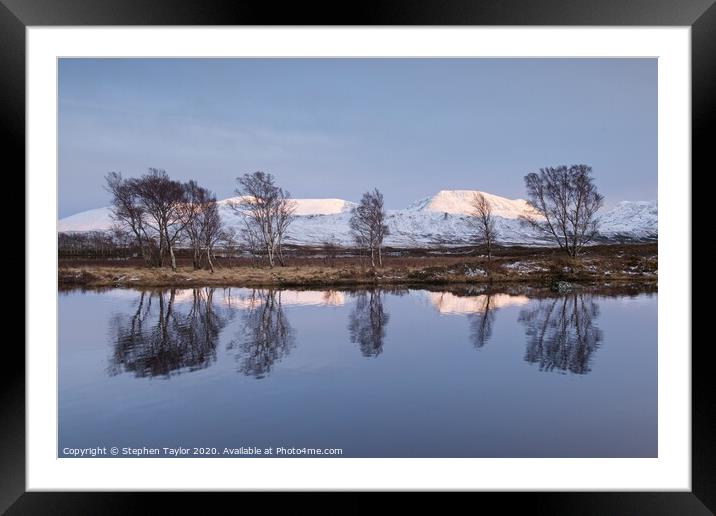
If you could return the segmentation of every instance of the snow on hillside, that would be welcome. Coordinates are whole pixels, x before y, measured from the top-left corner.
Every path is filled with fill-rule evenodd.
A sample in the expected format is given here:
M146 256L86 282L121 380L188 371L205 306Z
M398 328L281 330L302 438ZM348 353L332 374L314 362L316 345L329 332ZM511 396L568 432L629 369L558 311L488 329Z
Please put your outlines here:
M448 292L438 292L422 291L432 305L437 309L440 314L447 315L457 315L484 314L489 310L493 310L514 305L518 306L528 304L529 298L522 295L496 294L488 296L487 295L467 296L458 296Z
M281 295L281 305L286 306L340 306L346 303L346 294L338 291L310 291L282 290ZM229 307L240 308L254 308L262 305L265 300L258 296L253 289L239 289L225 290L222 296L214 297L213 301ZM195 289L177 289L174 294L174 303L192 302L195 298Z
M109 207L104 207L78 213L60 220L58 226L60 232L104 231L110 229L113 224ZM339 199L294 199L295 207L295 215L300 216L328 215L344 213L349 213L355 203ZM226 220L237 219L231 207L231 203L238 203L241 197L232 197L218 202L222 217Z
M475 191L463 190L439 191L435 196L423 199L412 204L407 209L387 211L387 221L390 231L385 244L394 247L427 247L439 245L463 245L471 242L471 235L474 231L470 223L470 200ZM295 199L297 216L289 228L286 238L287 243L302 245L320 245L327 241L343 245L352 245L349 227L350 210L356 204L342 199ZM626 201L620 203L612 209L600 213L601 225L601 235L603 239L656 239L658 232L658 211L656 201ZM491 204L496 218L496 227L499 243L535 245L548 244L549 240L520 223L519 216L528 212L527 202L520 199L514 200L490 194L483 193ZM109 208L100 208L80 213L60 220L58 227L60 232L107 230L112 226ZM241 228L241 218L231 209L230 202L239 198L218 201L222 219L227 226Z
M111 216L111 212L109 207L102 207L78 213L59 220L58 225L58 232L65 232L103 231L111 228L113 223Z
M614 238L621 235L634 238L656 238L658 231L658 206L657 201L623 201L618 204L612 209L605 212L601 217L600 231L603 236Z
M484 196L491 206L494 215L509 219L516 219L530 210L526 201L522 199L513 200L484 192L472 190L442 190L433 196L422 199L412 204L408 209L410 210L463 215L470 215L474 210L472 203L475 194L480 193Z
M350 211L355 204L351 202L341 199L332 199L293 199L295 210L295 215L299 216L318 215L325 215L336 214ZM229 208L231 204L237 204L241 201L242 197L234 197L218 201L219 206L225 206Z

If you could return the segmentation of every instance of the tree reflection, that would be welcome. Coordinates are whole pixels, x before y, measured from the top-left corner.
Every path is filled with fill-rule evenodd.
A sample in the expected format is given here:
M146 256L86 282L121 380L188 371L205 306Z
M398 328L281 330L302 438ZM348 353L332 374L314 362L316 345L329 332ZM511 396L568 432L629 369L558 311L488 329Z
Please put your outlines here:
M599 307L591 295L574 293L562 297L540 300L535 308L523 310L518 319L524 324L527 338L526 362L539 364L539 369L545 371L570 372L576 374L587 374L590 370L590 357L598 348L603 337L602 331L592 323L599 314Z
M362 355L366 357L375 357L382 352L385 335L385 326L389 320L389 315L384 311L383 306L382 292L378 290L366 290L357 293L354 307L349 317L349 328L351 342L359 345Z
M491 337L495 318L495 308L493 305L493 295L489 293L478 297L480 304L477 311L470 315L470 338L475 348L482 348Z
M220 333L229 317L214 306L213 297L215 289L200 289L141 292L134 313L115 315L110 323L114 344L108 370L110 376L130 371L137 377L168 376L185 369L190 371L207 367L216 359L216 347ZM176 301L179 295L182 302Z
M239 363L239 372L257 378L262 378L269 374L273 365L288 354L294 343L294 333L285 315L281 301L281 292L272 290L254 290L247 300L247 305L243 313L244 328L242 334L232 341L229 347L236 350Z

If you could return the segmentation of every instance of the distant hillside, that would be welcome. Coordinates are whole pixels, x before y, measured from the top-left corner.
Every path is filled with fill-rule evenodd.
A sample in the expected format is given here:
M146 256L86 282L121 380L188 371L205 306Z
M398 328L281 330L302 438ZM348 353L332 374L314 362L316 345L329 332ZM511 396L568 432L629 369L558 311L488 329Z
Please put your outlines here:
M472 229L468 219L471 211L470 200L476 191L470 190L442 190L433 196L418 200L405 209L389 210L387 214L390 234L386 240L386 245L396 247L427 247L435 245L462 245L471 242ZM346 246L352 244L348 224L351 209L356 203L340 199L296 199L296 218L290 227L286 239L288 243L299 245L319 245L328 240ZM613 208L600 213L600 241L652 241L658 238L658 207L656 201L623 201ZM511 244L538 245L550 242L521 223L518 217L529 212L527 201L520 199L510 199L482 192L491 204L495 215L499 244ZM111 228L112 222L109 207L104 207L86 211L61 219L58 224L58 231L65 232L104 231ZM219 200L220 213L226 226L240 227L240 217L230 208L230 202L239 198Z

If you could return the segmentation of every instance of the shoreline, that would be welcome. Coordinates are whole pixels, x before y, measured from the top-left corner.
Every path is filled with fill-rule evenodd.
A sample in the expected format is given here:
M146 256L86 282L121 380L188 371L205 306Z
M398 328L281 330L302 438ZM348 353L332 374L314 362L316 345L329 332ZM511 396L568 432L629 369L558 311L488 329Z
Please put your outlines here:
M129 267L103 264L74 266L60 263L58 270L58 289L104 287L129 288L240 287L257 288L312 287L389 287L411 285L508 285L528 284L548 287L563 282L587 286L602 284L642 284L654 287L658 282L656 263L653 259L630 265L628 261L620 267L599 260L581 261L566 265L564 260L554 263L531 260L503 260L489 264L485 262L469 262L444 265L404 266L390 266L374 270L353 265L329 267L304 265L272 268L253 266L219 267L213 274L205 270L195 270L187 266L179 267L176 273L167 268Z

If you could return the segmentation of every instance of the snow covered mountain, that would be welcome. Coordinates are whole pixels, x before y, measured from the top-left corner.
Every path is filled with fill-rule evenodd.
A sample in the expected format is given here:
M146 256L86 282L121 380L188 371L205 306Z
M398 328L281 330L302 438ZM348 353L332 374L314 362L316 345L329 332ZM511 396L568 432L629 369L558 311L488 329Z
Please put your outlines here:
M601 218L601 225L600 230L603 235L612 238L617 238L621 236L642 239L656 239L658 232L658 210L657 201L624 201L619 203L616 207L606 212Z
M295 210L295 215L299 216L322 215L331 215L350 212L355 203L340 199L324 198L326 199L293 199ZM234 197L216 202L222 209L227 208L230 210L230 205L238 203L243 197Z
M470 200L475 191L469 190L442 190L435 195L415 202L405 209L387 211L387 217L390 233L385 242L388 247L427 247L441 245L460 245L470 243L472 230L469 220L471 211ZM348 222L351 210L355 203L340 199L296 199L296 218L290 227L286 239L288 243L303 245L319 245L329 241L341 245L352 245ZM623 201L613 208L600 213L600 239L608 241L641 240L656 240L658 233L658 209L656 201ZM510 199L482 192L492 206L495 217L499 243L535 245L550 243L521 222L518 218L529 211L527 201L520 199ZM110 229L112 225L110 209L106 207L83 212L61 219L57 227L60 232L102 231ZM230 203L239 199L234 198L218 201L222 219L227 226L240 227L240 218L231 208Z
M469 215L473 210L471 203L474 195L479 191L471 190L443 190L431 197L427 197L413 203L409 206L408 210L441 213L447 213L453 215ZM529 207L526 201L522 199L513 200L480 191L490 204L493 214L500 217L510 219L516 219L521 215L529 211Z
M98 231L104 231L110 229L112 225L111 212L109 207L103 207L85 211L60 219L58 223L58 232L75 232Z

